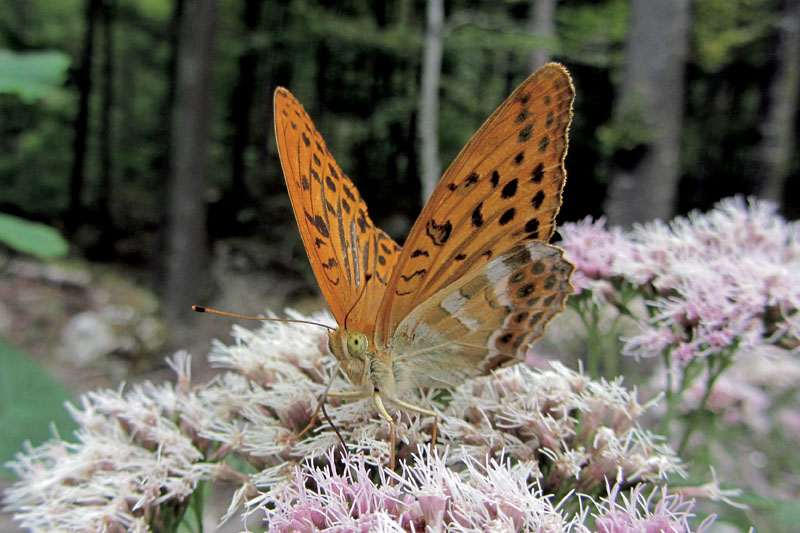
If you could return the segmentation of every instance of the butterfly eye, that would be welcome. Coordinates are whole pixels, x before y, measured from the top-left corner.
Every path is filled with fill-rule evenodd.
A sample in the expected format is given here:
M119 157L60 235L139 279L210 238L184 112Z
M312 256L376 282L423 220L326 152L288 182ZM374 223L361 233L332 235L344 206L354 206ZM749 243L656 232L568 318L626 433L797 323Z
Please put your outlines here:
M362 333L352 333L348 335L347 342L347 347L348 351L351 356L361 356L366 351L368 342L366 336Z

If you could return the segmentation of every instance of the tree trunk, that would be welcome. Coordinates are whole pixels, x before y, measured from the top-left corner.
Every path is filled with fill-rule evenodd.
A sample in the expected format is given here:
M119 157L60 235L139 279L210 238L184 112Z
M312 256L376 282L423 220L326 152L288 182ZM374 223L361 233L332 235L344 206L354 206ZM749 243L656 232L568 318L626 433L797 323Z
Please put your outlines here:
M422 203L426 202L441 177L441 165L439 157L438 136L439 88L443 50L444 32L444 0L427 0L424 55L421 75L420 106L418 125L419 148L422 168Z
M783 0L777 19L773 64L774 71L765 95L765 102L763 115L760 121L760 139L754 148L752 169L748 176L752 181L752 193L780 204L783 200L783 193L795 151L795 126L800 86L800 0Z
M83 48L79 65L76 75L76 82L79 93L78 110L74 123L73 162L70 179L68 212L66 218L66 228L68 233L74 233L83 221L83 192L85 177L85 164L89 130L89 103L92 86L92 70L95 27L99 12L102 8L102 0L86 0L85 11L85 28L83 40Z
M529 33L533 35L549 42L555 40L555 14L556 0L530 0L528 27ZM551 60L551 51L548 46L542 46L540 45L531 52L529 60L529 72L533 72L546 63Z
M630 117L637 119L642 137L639 146L616 150L613 156L609 188L605 209L610 223L625 226L657 218L668 219L674 214L680 175L680 145L682 118L684 110L684 75L688 44L690 0L633 0L631 9L624 72L614 112L616 123L630 125Z
M191 305L198 301L198 296L207 285L206 220L206 207L204 195L208 172L208 148L211 108L213 54L216 29L216 0L186 0L180 36L175 101L171 128L174 136L172 143L171 180L169 187L169 197L165 305L165 315L173 324L173 340L181 340L181 332L174 329L176 325L192 320Z
M238 59L238 81L233 91L230 106L230 114L233 134L231 150L231 187L227 195L229 199L222 204L230 211L236 211L247 202L247 189L245 185L245 154L250 142L250 120L256 88L255 78L259 57L258 49L254 45L249 44ZM243 41L247 43L252 43L259 22L263 0L246 0L242 17L244 29ZM234 212L228 212L233 220Z
M115 238L113 221L111 213L112 189L112 175L113 159L112 150L113 142L112 119L114 101L113 97L114 71L114 44L113 33L115 0L105 0L101 10L102 34L102 52L103 56L101 98L101 115L99 136L100 160L100 170L97 203L97 215L95 223L100 233L90 252L91 258L97 260L108 260L113 258L113 246Z

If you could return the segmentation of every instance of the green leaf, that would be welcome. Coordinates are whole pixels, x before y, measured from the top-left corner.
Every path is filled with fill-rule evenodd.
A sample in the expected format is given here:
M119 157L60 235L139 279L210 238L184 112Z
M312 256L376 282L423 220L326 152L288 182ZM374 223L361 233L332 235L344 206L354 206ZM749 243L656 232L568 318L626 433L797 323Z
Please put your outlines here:
M748 505L755 518L754 522L760 532L763 528L764 531L797 531L796 527L800 520L800 502L774 498L766 498L746 490L740 498L741 502Z
M21 449L23 442L28 441L35 446L41 444L52 436L50 426L51 422L55 425L61 437L67 439L77 427L64 407L64 402L70 399L69 391L30 359L5 340L0 337L0 408L0 464L7 462Z
M12 215L0 213L0 242L17 251L33 255L43 260L54 259L65 255L68 250L68 244L54 228L43 224L31 222Z
M43 97L63 84L66 72L70 64L69 56L59 51L14 52L0 49L0 93L8 93L17 95L24 100L29 102Z

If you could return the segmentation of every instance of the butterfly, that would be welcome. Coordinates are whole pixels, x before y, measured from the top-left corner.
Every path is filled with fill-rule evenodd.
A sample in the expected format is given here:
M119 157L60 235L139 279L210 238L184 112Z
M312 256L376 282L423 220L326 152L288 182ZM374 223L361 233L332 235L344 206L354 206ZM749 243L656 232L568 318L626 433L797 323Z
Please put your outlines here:
M533 341L543 335L548 322L563 309L566 297L574 290L569 282L574 266L563 257L563 250L547 243L553 234L566 177L564 164L575 89L564 66L551 62L530 75L488 118L444 173L402 247L372 222L358 190L337 164L304 108L288 90L278 87L274 93L275 127L278 151L294 214L311 267L338 326L329 332L329 348L357 391L336 394L347 398L371 398L380 416L390 424L392 463L394 456L395 421L384 405L435 417L431 442L436 440L437 413L402 400L408 390L419 387L451 388L470 378L522 360Z

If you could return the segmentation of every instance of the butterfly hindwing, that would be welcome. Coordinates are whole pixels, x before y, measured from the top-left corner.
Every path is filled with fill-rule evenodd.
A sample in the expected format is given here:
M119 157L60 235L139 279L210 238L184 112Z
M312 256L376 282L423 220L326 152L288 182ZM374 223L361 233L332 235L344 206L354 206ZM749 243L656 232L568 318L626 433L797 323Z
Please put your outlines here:
M274 95L276 139L281 162L293 209L304 245L315 275L325 298L337 322L342 327L347 319L347 325L370 336L380 301L399 254L400 247L384 232L375 226L368 215L366 205L352 182L341 170L329 152L324 141L300 103L286 89L278 88Z
M547 323L563 309L566 298L573 290L569 280L574 267L563 258L563 249L538 241L531 241L519 245L481 266L437 293L412 311L400 324L392 340L393 369L398 389L417 386L441 387L457 385L467 378L488 373L501 366L522 360L531 344L544 334Z
M377 321L376 342L388 342L397 327L414 308L438 291L524 242L549 241L553 233L565 177L564 162L567 146L567 131L571 120L574 91L569 75L561 65L551 63L538 70L523 82L489 118L464 148L445 173L412 229L397 263L396 270L384 295Z

